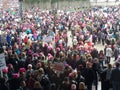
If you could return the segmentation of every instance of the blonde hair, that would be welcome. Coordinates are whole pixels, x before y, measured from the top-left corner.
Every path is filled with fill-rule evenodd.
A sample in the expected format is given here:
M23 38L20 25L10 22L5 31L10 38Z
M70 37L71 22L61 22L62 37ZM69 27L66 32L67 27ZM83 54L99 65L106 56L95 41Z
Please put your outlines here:
M41 88L41 85L39 81L36 81L34 84L34 88Z
M80 82L79 85L79 89L82 90L86 89L85 83L84 82Z

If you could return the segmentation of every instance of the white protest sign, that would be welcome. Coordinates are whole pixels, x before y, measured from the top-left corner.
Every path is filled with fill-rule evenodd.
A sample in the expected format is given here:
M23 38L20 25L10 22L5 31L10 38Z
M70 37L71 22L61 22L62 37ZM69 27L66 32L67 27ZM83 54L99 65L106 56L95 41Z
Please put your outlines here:
M18 0L0 0L0 8L4 9L15 8L19 8L19 4Z
M1 55L0 53L0 71L6 67L5 56L3 52Z
M65 67L64 64L65 63L59 62L54 62L52 65L53 70L57 72L58 73L62 73L63 72Z
M54 37L51 36L47 36L49 37L44 37L43 40L43 42L52 42L52 38Z

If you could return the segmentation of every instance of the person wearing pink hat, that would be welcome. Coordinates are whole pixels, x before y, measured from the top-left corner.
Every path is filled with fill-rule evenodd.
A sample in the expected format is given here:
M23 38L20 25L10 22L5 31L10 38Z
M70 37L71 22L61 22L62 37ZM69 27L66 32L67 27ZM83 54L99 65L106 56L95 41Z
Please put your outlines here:
M77 90L76 84L72 84L71 86L71 90Z
M26 71L25 68L20 68L19 71L20 73L24 73Z
M6 67L5 68L4 67L2 71L4 72L2 73L8 73L8 68Z
M28 67L27 72L30 72L32 75L34 71L32 68L32 64L28 64Z
M18 73L14 73L13 76L13 78L18 78L19 76L19 74Z
M56 49L56 52L59 52L60 50L60 48L58 46Z
M19 80L19 74L18 73L14 73L13 76L13 78L12 78L8 81L10 90L17 90L19 87L19 83L20 85Z

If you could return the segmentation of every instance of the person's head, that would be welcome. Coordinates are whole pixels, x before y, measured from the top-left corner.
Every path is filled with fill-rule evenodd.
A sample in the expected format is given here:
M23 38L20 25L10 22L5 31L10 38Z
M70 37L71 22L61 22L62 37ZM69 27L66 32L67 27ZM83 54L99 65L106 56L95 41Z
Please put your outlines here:
M41 85L39 81L35 81L34 86L34 88L39 89L37 88L41 88Z
M21 87L26 87L26 82L25 81L21 81L20 83Z
M89 55L87 61L90 62L92 62L92 57L90 56L89 58Z
M63 83L65 84L69 84L69 77L65 77Z
M76 84L72 84L71 86L71 90L76 90Z
M28 69L32 69L32 64L28 64Z
M92 63L90 62L86 62L86 68L92 68Z
M112 64L108 64L107 66L109 70L110 69L112 68Z
M80 82L79 85L79 89L82 90L86 89L85 83L84 82Z
M99 63L99 62L98 58L94 58L94 63Z
M39 70L35 70L33 75L35 76L33 77L37 77L39 74Z
M81 72L79 71L77 71L78 76L82 75L81 74Z
M100 50L100 53L103 53L103 50Z
M120 65L117 61L115 64L116 68L119 68L120 66Z
M51 84L51 90L56 90L56 84L52 83L54 84Z

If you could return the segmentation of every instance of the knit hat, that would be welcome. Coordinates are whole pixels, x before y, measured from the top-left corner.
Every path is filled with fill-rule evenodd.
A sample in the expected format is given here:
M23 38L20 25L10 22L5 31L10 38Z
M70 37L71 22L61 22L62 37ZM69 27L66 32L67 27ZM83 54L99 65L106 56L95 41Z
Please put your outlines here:
M69 67L69 64L65 64L66 67Z
M44 56L44 53L42 52L39 53L40 56Z
M53 60L54 57L51 55L49 57L48 55L48 60Z
M59 46L58 48L57 46L56 51L59 52L60 50Z
M28 64L28 67L32 67L32 64Z
M13 76L13 78L18 78L19 76L19 74L18 73L14 73Z
M28 50L28 54L32 54L32 50Z
M34 57L38 57L39 55L36 53L33 54Z
M48 47L48 44L46 43L45 42L44 47Z
M118 61L120 61L120 56L118 56Z
M4 69L3 67L3 71L2 69L3 73L8 73L8 67L5 67Z
M21 73L26 71L25 68L21 68L20 67L19 72L21 72Z
M69 77L72 78L74 78L75 74L74 76L74 73L69 73Z
M52 50L52 47L50 46L46 47L49 49L47 50Z
M71 90L76 90L76 84L72 84L71 86Z
M11 64L6 65L9 67L7 68L13 68L13 65Z

